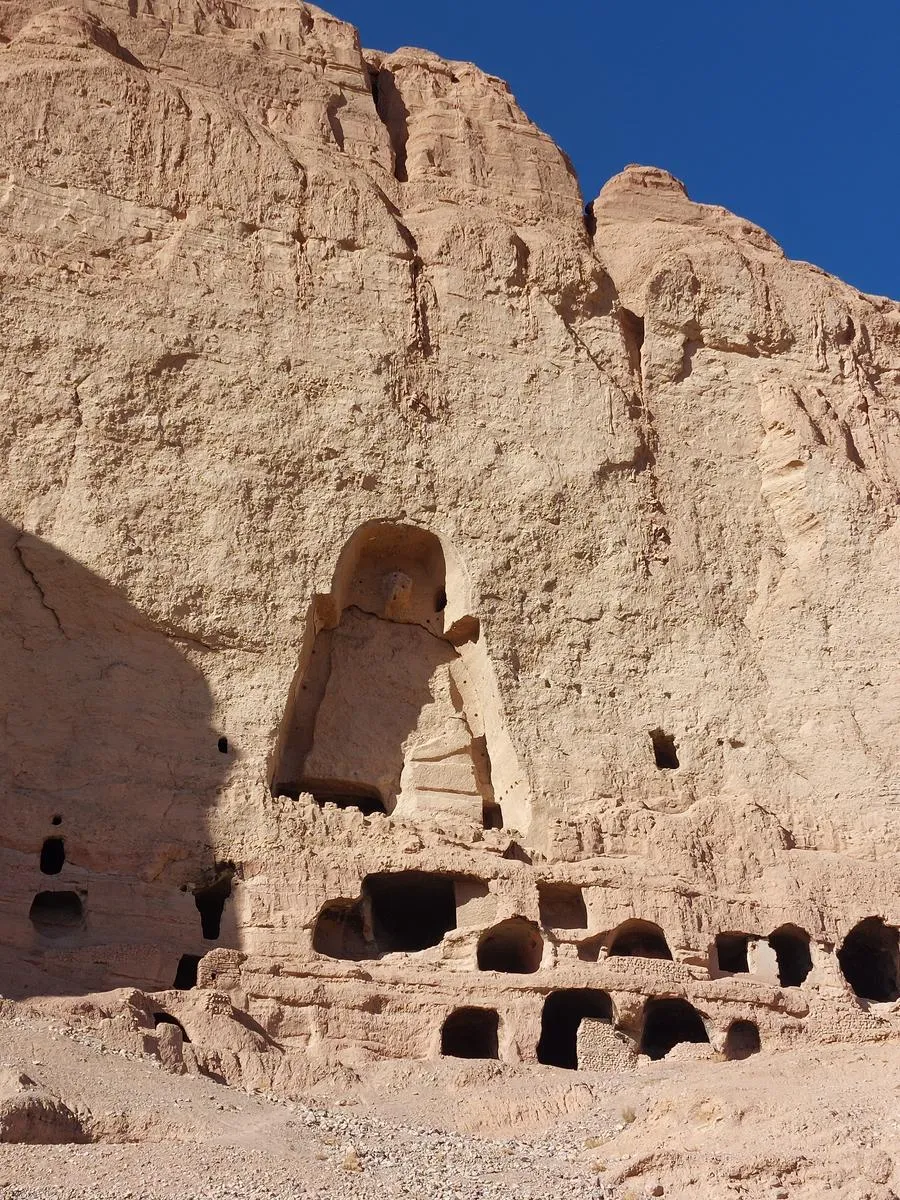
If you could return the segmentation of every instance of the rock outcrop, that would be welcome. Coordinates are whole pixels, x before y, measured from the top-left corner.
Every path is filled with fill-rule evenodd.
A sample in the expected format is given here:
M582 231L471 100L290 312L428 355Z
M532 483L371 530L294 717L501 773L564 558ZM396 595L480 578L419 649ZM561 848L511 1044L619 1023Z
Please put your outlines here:
M457 1054L574 1066L580 1023L598 1061L630 1055L595 1025L605 1020L651 1057L703 1040L730 1057L799 1040L883 1039L900 1033L900 777L898 771L900 308L787 258L764 231L720 209L696 204L665 171L628 166L586 210L565 155L527 119L501 81L425 52L364 53L353 28L309 5L4 1L0 6L0 474L2 585L0 993L12 998L123 987L162 992L166 1065L290 1091L310 1077L382 1058Z

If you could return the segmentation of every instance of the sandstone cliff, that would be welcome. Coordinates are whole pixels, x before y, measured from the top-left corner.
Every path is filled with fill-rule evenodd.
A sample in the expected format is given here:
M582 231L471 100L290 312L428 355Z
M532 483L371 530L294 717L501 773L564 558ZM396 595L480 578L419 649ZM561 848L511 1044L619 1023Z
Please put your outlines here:
M115 987L172 988L172 1011L250 1014L259 1034L231 1023L212 1052L223 1078L248 1073L280 1086L334 1064L439 1053L444 1022L461 1004L496 1014L475 1033L506 1061L571 1058L581 1018L609 1021L652 1052L653 998L690 1000L719 1048L737 1019L755 1024L769 1042L896 1035L900 972L898 504L900 481L900 308L787 258L764 231L720 209L693 203L678 180L655 168L627 167L586 209L568 161L494 77L425 52L364 53L353 29L310 5L87 2L62 6L0 2L0 496L2 512L2 993L11 996ZM555 990L596 992L584 1010L557 1013L566 1048L557 1047L543 1000Z

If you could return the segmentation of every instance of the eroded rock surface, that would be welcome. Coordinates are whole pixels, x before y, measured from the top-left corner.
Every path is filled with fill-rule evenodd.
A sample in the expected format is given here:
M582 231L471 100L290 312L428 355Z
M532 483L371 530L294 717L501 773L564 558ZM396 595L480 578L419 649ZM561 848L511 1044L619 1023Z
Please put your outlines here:
M284 1092L391 1058L484 1057L574 1067L581 1021L597 1064L676 1053L732 1057L811 1041L881 1041L900 1031L898 486L900 482L900 308L787 258L765 232L721 209L695 204L665 171L629 166L586 210L566 158L525 116L501 81L419 50L364 53L353 28L306 4L6 3L0 4L0 472L2 586L0 992L11 998L137 987L159 999L89 1017L172 1069Z

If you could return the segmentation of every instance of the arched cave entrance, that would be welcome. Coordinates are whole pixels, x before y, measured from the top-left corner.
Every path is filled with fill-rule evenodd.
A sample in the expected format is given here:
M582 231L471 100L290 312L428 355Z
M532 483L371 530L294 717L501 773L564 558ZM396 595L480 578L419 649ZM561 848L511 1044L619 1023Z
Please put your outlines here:
M640 1046L640 1052L655 1060L664 1058L673 1047L681 1043L709 1043L709 1037L704 1023L698 1011L687 1001L681 998L668 997L664 998L653 998L647 1001L644 1012L644 1023Z
M48 937L62 937L84 926L84 911L81 897L75 891L44 891L36 895L30 908L29 917L34 928L42 935Z
M812 961L809 935L794 925L784 925L769 936L769 943L776 956L780 985L786 987L799 986L803 984L812 969Z
M652 922L636 919L627 921L617 928L612 937L609 949L609 956L630 956L666 960L672 960L672 955L662 929Z
M154 1027L158 1027L161 1025L170 1025L176 1028L181 1032L183 1043L190 1044L191 1040L182 1024L177 1019L167 1012L153 1012Z
M758 1028L756 1024L748 1020L735 1020L729 1027L724 1045L724 1053L729 1060L743 1060L761 1051L761 1042Z
M40 871L47 875L55 875L61 872L66 860L64 841L61 837L49 837L43 843L40 856Z
M448 604L448 577L443 547L435 532L404 524L373 520L356 531L339 556L330 593L313 597L302 656L290 693L273 760L271 783L273 794L294 797L310 792L321 807L330 802L365 812L464 815L488 828L503 825L499 799L494 793L480 686L459 649L468 650L479 641L478 620L460 611L460 598Z
M547 1065L570 1069L577 1069L577 1037L580 1024L585 1017L612 1022L612 1002L607 993L596 989L565 989L548 994L543 1006L540 1037L537 1048L538 1061Z
M477 948L477 965L480 970L510 973L534 973L539 969L543 951L543 941L537 926L532 922L520 917L514 917L501 922L481 935Z
M179 990L188 990L197 986L198 980L198 971L200 959L200 955L185 954L180 957L172 987Z
M477 1059L497 1059L499 1051L499 1016L495 1010L475 1007L467 1007L456 1010L447 1017L442 1028L441 1041L441 1055L446 1056Z
M341 898L326 903L318 914L313 932L313 948L316 952L335 959L357 961L372 957L376 953L366 940L361 901Z
M857 996L876 1002L893 1001L900 998L900 935L897 928L889 926L879 917L869 917L860 922L850 931L836 954L843 974Z

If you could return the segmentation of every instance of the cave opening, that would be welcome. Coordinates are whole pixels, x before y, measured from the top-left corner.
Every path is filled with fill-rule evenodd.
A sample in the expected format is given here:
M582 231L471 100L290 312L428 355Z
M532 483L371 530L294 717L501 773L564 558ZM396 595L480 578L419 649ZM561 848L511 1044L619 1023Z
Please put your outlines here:
M195 903L201 918L202 935L205 940L217 940L220 935L221 921L225 904L232 894L232 884L236 866L230 862L220 862L215 864L215 877L211 883L196 888L194 892Z
M723 972L734 973L749 973L748 947L750 939L748 935L737 933L721 933L716 936L715 944L718 969Z
M769 936L769 944L776 956L780 985L786 987L801 986L812 969L812 961L809 935L794 925L784 925Z
M180 957L172 987L178 990L189 990L197 986L198 980L198 971L201 955L185 954Z
M328 902L322 907L316 919L313 934L313 950L330 958L356 961L373 957L373 951L366 938L360 901L340 898Z
M572 884L552 882L538 882L540 921L545 928L570 929L582 930L587 928L587 912L581 886Z
M674 1046L683 1043L709 1043L709 1037L703 1021L698 1011L687 1001L681 998L668 997L664 998L653 998L647 1001L644 1012L644 1023L640 1047L642 1053L655 1060L664 1058Z
M61 837L49 837L43 843L40 856L40 871L46 875L55 875L60 873L66 861L64 841Z
M677 752L677 747L674 736L665 732L661 729L653 729L649 734L652 744L656 766L661 770L675 770L679 768L680 764Z
M48 937L63 936L84 925L84 911L81 897L75 891L43 891L35 896L30 909L29 918L35 929L43 935Z
M856 925L848 934L837 953L841 971L857 996L876 1002L893 1001L900 998L900 936L896 927L888 926L880 917L868 917Z
M497 1059L499 1051L499 1016L495 1010L475 1007L465 1007L454 1011L445 1019L441 1035L441 1054L445 1056L476 1059Z
M501 922L482 934L477 947L477 963L479 970L509 973L534 973L540 968L543 951L543 941L537 926L532 922L520 917L514 917Z
M748 1020L736 1020L729 1026L724 1046L724 1053L729 1060L742 1060L760 1052L761 1048L760 1034L756 1024Z
M612 1003L608 994L598 989L567 989L550 993L544 1003L541 1022L541 1033L537 1048L538 1061L544 1064L569 1069L577 1069L577 1035L582 1021L587 1018L612 1022Z
M624 922L614 933L609 948L609 956L627 956L667 960L672 960L672 954L661 927L652 922L637 919Z
M379 950L386 953L399 951L414 952L438 945L448 931L456 928L456 908L454 880L449 876L413 870L401 872L371 874L364 879L363 890L370 903L373 935Z

